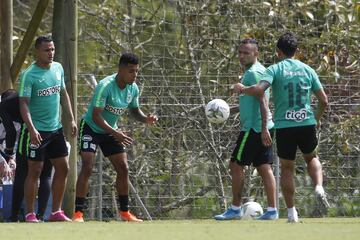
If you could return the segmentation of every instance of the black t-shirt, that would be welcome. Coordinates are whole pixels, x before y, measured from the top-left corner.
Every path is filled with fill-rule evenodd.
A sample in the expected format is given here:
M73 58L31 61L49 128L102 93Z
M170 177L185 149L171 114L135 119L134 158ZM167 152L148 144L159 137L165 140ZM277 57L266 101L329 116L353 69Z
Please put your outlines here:
M6 133L6 147L8 148L12 148L15 146L16 136L16 129L13 123L13 122L17 122L22 123L23 121L21 117L19 103L19 97L17 93L12 93L14 94L9 95L5 98L1 99L0 106L0 120L3 125L4 125L4 129Z

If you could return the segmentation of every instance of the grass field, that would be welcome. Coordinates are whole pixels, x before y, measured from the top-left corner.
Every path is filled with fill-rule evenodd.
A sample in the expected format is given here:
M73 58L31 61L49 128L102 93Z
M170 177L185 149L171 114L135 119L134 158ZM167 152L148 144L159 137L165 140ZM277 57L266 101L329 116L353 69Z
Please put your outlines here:
M74 239L81 240L106 239L131 239L135 240L140 239L153 240L194 239L198 240L207 239L245 239L264 240L268 239L277 240L295 240L299 239L306 240L335 240L360 239L360 218L323 218L319 219L302 219L301 223L293 224L286 223L286 219L281 219L277 221L232 221L220 222L213 220L186 220L164 221L147 221L143 223L109 222L103 222L69 223L43 223L37 224L15 223L0 223L0 240L21 239L36 240L44 239L55 240L59 239L66 240Z

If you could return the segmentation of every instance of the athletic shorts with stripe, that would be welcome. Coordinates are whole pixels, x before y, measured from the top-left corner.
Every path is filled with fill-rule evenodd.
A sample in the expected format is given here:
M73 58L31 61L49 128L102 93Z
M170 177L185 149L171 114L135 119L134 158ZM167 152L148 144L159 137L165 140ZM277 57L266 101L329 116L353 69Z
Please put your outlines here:
M318 144L318 140L316 134L316 125L309 125L307 126L293 127L276 129L276 137L277 153L280 158L290 160L295 160L296 156L297 146L303 154L310 154L316 149Z
M47 159L54 159L62 157L68 156L68 151L65 139L62 128L54 131L38 131L42 137L42 141L40 146L36 146L30 143L30 134L26 125L27 124L22 124L20 135L19 139L18 150L17 150L20 155L27 156L28 160L35 161L44 161Z
M252 164L255 168L263 164L273 164L273 153L272 146L266 147L262 144L261 137L261 133L257 133L252 129L248 131L241 131L238 138L230 160L237 163L242 166L246 165L248 166ZM273 130L269 130L272 137L273 135Z
M79 149L80 153L83 152L91 152L95 153L98 146L99 146L104 156L107 157L119 153L125 152L125 147L118 143L114 137L109 134L103 134L94 132L88 124L87 124L83 118L80 123L78 142Z

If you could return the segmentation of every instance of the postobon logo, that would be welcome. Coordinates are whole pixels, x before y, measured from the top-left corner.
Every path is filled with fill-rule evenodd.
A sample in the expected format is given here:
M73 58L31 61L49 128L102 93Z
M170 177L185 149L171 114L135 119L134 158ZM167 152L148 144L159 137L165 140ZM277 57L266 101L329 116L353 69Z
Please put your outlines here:
M285 115L285 119L289 120L293 120L297 122L301 122L306 119L307 119L307 110L304 108L298 111L292 110L288 110Z
M119 108L111 106L107 104L105 107L106 110L116 115L122 115L124 113L125 109L123 108Z
M57 84L57 86L50 87L45 89L38 90L38 94L36 95L41 96L48 96L59 93L61 89L59 84L58 86Z

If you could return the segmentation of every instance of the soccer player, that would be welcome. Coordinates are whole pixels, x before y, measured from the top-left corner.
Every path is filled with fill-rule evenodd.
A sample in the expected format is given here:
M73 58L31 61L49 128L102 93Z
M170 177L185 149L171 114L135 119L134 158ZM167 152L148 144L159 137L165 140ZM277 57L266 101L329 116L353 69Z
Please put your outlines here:
M294 178L295 161L297 147L299 147L303 155L310 176L315 187L315 194L320 201L325 207L329 206L323 186L323 179L322 168L316 151L318 143L315 129L320 127L320 120L328 104L328 100L316 73L311 67L293 58L297 49L297 39L293 33L285 33L278 39L277 46L277 54L280 60L277 64L272 65L268 68L258 84L248 87L241 84L235 85L235 91L249 95L262 96L265 90L272 86L272 90L275 110L275 122L277 151L281 164L281 186L287 207L288 215L288 222L298 222L298 215L294 203L294 195L295 191ZM318 101L316 113L311 109L311 95L313 92Z
M128 210L128 180L129 182L126 148L134 141L125 131L118 129L117 122L126 109L129 109L131 113L138 121L149 124L155 124L159 118L153 115L146 116L139 108L139 89L135 82L139 68L138 57L130 53L124 53L120 58L118 68L118 72L101 80L95 89L91 103L80 124L79 133L79 142L82 165L77 181L76 188L75 212L73 216L73 221L84 222L83 216L83 212L85 200L88 190L88 180L91 175L96 150L99 145L103 153L111 162L117 174L116 183L116 188L118 195L118 201L120 210L119 215L122 220L127 221L142 222Z
M55 50L54 41L48 36L41 36L36 39L35 48L36 61L31 64L20 76L19 94L20 98L20 112L25 124L22 126L18 150L19 154L26 156L28 165L28 173L25 182L25 188L24 193L27 213L25 219L26 222L39 222L34 212L34 202L36 193L37 183L47 157L49 158L55 170L53 178L52 187L53 202L52 203L52 212L49 217L49 221L71 221L61 210L61 206L66 183L69 165L68 164L68 151L63 133L62 126L59 117L60 103L62 107L62 113L69 116L73 138L77 132L77 127L74 119L68 94L65 87L63 69L60 63L53 61Z
M8 89L1 94L0 111L1 122L0 129L1 136L4 135L6 143L6 147L4 152L1 152L5 159L14 159L18 137L20 132L20 128L23 123L20 112L19 105L19 94L13 89ZM23 199L24 191L24 184L27 173L27 162L25 157L17 153L16 158L16 163L10 163L11 168L9 169L15 170L15 174L13 183L11 221L16 223L19 219L18 216ZM42 219L46 209L48 200L50 194L51 178L51 173L52 167L50 161L45 161L45 165L40 177L40 182L38 198L38 211L37 215L38 219Z
M268 106L269 94L267 90L266 95L262 95L261 98L243 95L239 95L239 107L231 108L232 112L240 111L241 130L230 160L230 171L232 179L232 205L222 214L214 216L216 220L228 220L241 218L241 197L245 178L244 174L245 166L254 165L262 178L267 197L268 205L267 211L257 219L262 220L273 220L278 219L278 213L275 204L275 188L276 190L275 180L272 169L273 157L271 144L268 146L263 145L262 139L268 140L271 139L269 129L272 133L273 124ZM258 42L254 39L243 39L240 44L238 52L239 60L245 71L241 81L243 85L250 86L256 84L263 75L265 71L265 67L257 60L258 54ZM262 104L267 112L266 116L270 119L261 119L260 106Z

